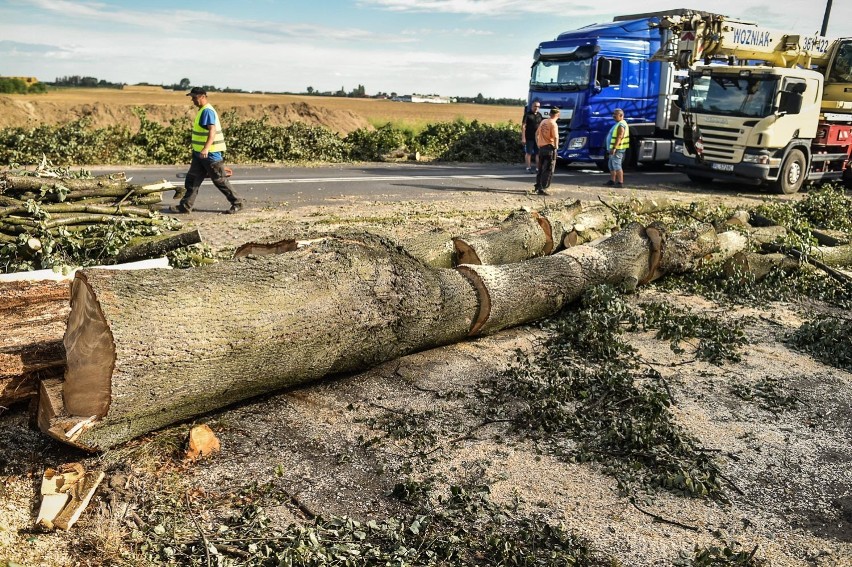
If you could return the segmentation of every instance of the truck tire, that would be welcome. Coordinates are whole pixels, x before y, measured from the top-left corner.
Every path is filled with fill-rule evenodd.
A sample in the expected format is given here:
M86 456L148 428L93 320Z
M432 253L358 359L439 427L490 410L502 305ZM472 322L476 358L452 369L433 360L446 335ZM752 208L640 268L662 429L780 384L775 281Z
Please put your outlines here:
M774 184L775 189L780 193L785 194L793 194L798 192L805 182L807 175L807 164L804 153L800 150L794 149L790 151L784 162L779 173L779 178Z
M848 190L852 190L852 164L848 164L846 168L843 173L842 180L844 187Z

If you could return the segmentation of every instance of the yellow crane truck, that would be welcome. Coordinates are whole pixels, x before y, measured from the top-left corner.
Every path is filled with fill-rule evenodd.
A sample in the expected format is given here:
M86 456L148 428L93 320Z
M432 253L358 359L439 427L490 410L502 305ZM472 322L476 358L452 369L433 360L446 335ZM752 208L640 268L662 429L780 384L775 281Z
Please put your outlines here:
M654 57L674 62L676 67L689 70L677 101L681 112L674 129L675 143L669 162L679 168L695 183L708 183L715 178L771 186L781 193L790 194L798 192L806 181L841 180L852 189L852 37L832 41L820 36L804 36L765 29L758 25L716 15L696 14L666 19L659 25L671 28L673 41Z

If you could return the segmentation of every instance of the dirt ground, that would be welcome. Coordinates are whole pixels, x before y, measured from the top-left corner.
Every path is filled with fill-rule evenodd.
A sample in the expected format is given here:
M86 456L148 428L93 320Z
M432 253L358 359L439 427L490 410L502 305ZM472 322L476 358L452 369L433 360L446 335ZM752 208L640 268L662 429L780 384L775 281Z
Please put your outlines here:
M270 125L284 125L295 122L321 126L343 135L357 129L391 122L419 126L429 123L450 121L461 118L489 123L518 122L523 109L497 105L405 103L379 99L236 93L210 93L209 100L221 114L233 110L241 120L258 119L266 115ZM62 89L36 95L0 95L0 128L46 124L55 125L86 116L96 128L123 125L137 129L140 121L132 112L135 107L143 108L150 120L164 124L173 119L190 120L195 110L183 92L169 91L156 87L128 87L122 90L108 89Z
M628 566L676 565L697 546L738 544L773 566L852 566L852 374L822 364L787 347L781 339L814 312L828 307L810 302L776 303L765 309L723 307L701 297L663 292L651 284L630 297L634 303L664 297L676 305L729 318L753 317L742 362L718 366L692 361L689 353L678 355L650 333L627 333L628 340L658 369L673 390L675 420L717 456L721 471L731 480L730 505L655 491L645 511L697 528L693 530L659 522L636 508L619 491L616 480L594 463L567 463L542 453L534 443L511 436L505 423L485 424L467 409L479 381L510 366L518 353L539 350L544 332L529 326L408 356L352 376L333 377L316 384L257 399L196 419L211 426L221 441L222 451L192 466L180 463L181 444L191 424L183 424L100 455L86 455L58 445L29 427L26 407L13 407L0 416L0 565L144 564L134 541L133 513L143 502L162 495L166 513L191 517L200 532L214 533L222 519L233 513L233 494L257 485L273 486L280 497L265 510L273 526L284 526L312 514L381 519L401 512L403 505L387 495L402 477L435 479L439 487L476 479L489 485L492 499L524 514L539 514L589 540L592 546ZM438 227L461 233L494 225L512 209L542 205L525 196L476 194L439 202L387 204L353 200L318 209L289 208L252 210L236 215L192 214L207 244L222 252L254 239L343 226L363 228L398 237ZM66 533L44 533L32 527L38 504L38 480L45 467L76 460L107 471L108 479L78 524ZM427 458L411 458L415 450L405 438L363 442L380 436L374 422L387 414L426 416L424 427L436 435ZM753 385L770 376L799 393L801 405L778 413L732 394L736 385ZM192 493L192 509L181 499L166 499ZM672 192L665 196L683 201L683 194Z

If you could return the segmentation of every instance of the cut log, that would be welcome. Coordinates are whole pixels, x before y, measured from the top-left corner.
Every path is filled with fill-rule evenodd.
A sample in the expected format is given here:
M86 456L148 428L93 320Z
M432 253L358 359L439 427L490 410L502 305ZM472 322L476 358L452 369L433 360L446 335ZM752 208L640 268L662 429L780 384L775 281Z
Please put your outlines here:
M397 241L408 253L425 264L435 268L451 268L458 263L455 258L455 250L453 240L454 234L442 229L435 229L430 231L401 239Z
M844 232L839 230L820 229L818 230L812 230L811 232L813 236L821 246L841 246L850 244L850 240L849 235Z
M120 195L123 190L125 194L130 185L123 174L115 176L100 176L92 178L63 178L28 176L20 176L4 173L0 179L0 186L5 188L6 193L40 192L44 186L51 188L61 186L73 191L84 190L95 190L110 191Z
M595 247L581 246L554 256L506 266L464 266L461 271L429 268L386 239L364 234L342 234L286 254L251 256L197 270L132 272L78 271L72 287L72 309L65 338L68 366L64 383L43 382L39 405L39 428L58 439L89 450L105 449L152 430L258 395L332 374L362 369L416 351L461 340L470 334L492 332L555 312L592 284L645 280L650 272L679 270L705 256L715 234L710 226L680 242L670 238L654 262L646 230L636 224Z
M742 252L735 255L725 262L723 271L727 277L739 277L748 274L758 281L764 278L774 269L780 269L786 272L794 272L807 266L785 254L780 253L762 254L751 252Z
M64 348L62 342L69 311L70 287L69 282L45 281L29 282L0 282L0 378L22 377L38 370L64 365ZM9 401L2 393L7 391L20 392L20 385L9 383L7 388L0 390L0 406Z
M513 263L544 255L548 249L548 238L541 226L538 214L527 211L514 211L498 226L453 239L456 255L456 261L460 264L480 264L499 265ZM549 248L553 248L551 241Z
M546 219L547 225L542 227L549 232L549 239L553 241L551 253L565 247L564 240L567 234L572 231L576 217L582 210L582 203L578 200L559 203L546 208L540 212L541 216ZM575 239L573 246L578 244Z
M124 263L137 261L149 258L160 257L180 248L200 243L201 237L197 228L178 232L169 232L157 236L147 237L138 237L129 241L115 259L116 263Z
M455 270L432 270L383 239L361 235L328 239L291 253L243 258L195 270L150 271L139 273L93 270L78 271L72 289L72 310L65 338L68 364L62 397L40 397L40 426L52 435L88 449L103 449L160 427L257 395L329 375L364 368L414 351L459 340L467 335L478 303L472 285ZM71 425L94 415L100 420L66 438Z
M596 239L610 234L617 229L617 221L614 213L609 206L601 204L585 208L576 215L570 228L566 225L563 240L563 246L567 248L592 241Z
M486 334L551 315L580 296L589 287L604 283L634 287L641 281L650 281L662 273L678 273L691 269L695 263L714 249L716 236L712 226L706 224L697 230L687 231L668 240L664 253L655 258L650 253L652 246L645 229L639 223L633 223L596 246L580 246L568 249L551 256L534 259L523 263L501 266L458 266L460 270L471 278L480 297L480 308L470 334Z
M820 261L829 266L838 267L845 267L852 266L852 245L844 245L840 246L820 246L811 249L811 254Z

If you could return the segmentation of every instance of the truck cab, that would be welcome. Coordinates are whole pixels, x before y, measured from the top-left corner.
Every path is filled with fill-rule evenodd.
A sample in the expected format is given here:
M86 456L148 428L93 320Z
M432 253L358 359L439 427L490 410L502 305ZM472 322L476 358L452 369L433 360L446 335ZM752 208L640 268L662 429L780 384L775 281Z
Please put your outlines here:
M606 164L606 136L612 125L612 111L617 108L622 108L630 128L632 161L666 163L673 146L672 131L678 109L672 104L676 85L674 66L669 63L649 60L669 38L668 30L657 27L660 20L658 14L632 16L619 16L612 22L592 25L560 34L555 40L540 43L534 54L529 85L529 103L538 100L541 104L541 111L546 117L553 106L562 109L559 121L560 146L556 152L560 161ZM659 14L672 14L681 11L671 11Z
M817 71L805 69L758 66L700 66L691 71L681 104L685 112L675 127L676 146L670 160L673 165L684 166L690 179L699 182L719 178L735 179L758 184L767 183L783 184L782 193L796 192L807 178L808 165L814 158L810 146L817 133L823 93L823 75ZM691 121L685 125L684 117Z

